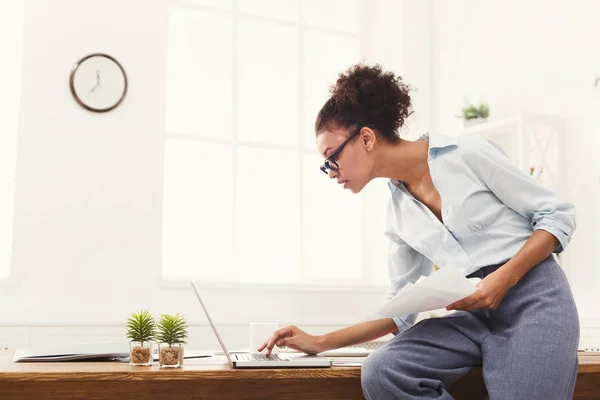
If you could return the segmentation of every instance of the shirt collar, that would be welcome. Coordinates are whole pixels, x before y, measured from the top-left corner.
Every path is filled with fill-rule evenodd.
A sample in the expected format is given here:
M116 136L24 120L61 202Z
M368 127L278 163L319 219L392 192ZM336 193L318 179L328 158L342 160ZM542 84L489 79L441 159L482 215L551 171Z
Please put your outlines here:
M432 149L440 149L453 146L458 146L458 141L456 137L436 133L429 135L429 151L431 155Z
M437 150L455 146L458 146L458 141L456 137L445 135L438 133L426 133L417 139L417 141L429 139L429 160L435 158L437 154ZM392 194L401 187L403 187L403 183L399 181L395 181L390 179L388 182L388 186Z

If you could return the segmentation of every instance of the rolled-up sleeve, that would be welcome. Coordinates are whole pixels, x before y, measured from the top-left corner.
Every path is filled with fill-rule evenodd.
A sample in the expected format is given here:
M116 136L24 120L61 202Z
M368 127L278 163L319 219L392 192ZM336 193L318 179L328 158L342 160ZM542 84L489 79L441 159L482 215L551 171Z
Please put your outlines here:
M549 232L558 239L559 245L555 248L554 253L561 253L571 240L572 235L576 227L576 213L575 206L569 202L561 201L556 194L531 177L524 171L514 164L498 144L484 136L477 136L474 142L475 146L464 156L474 173L479 176L485 185L504 203L509 207L529 220L534 230L540 229Z
M396 235L389 232L385 232L389 240L388 251L388 268L391 284L383 297L386 302L392 299L408 282L414 283L423 275L429 275L433 268L432 262L416 251L407 244ZM392 317L398 329L395 335L407 329L413 325L418 314L409 314Z

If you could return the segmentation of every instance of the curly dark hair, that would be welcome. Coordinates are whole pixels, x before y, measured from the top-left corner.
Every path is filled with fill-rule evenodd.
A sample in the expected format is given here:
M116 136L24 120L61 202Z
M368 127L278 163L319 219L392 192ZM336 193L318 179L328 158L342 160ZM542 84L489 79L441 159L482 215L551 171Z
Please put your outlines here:
M337 81L330 89L331 96L319 111L315 125L315 132L317 136L323 128L333 125L349 129L366 126L374 130L393 144L399 140L399 128L403 126L407 117L412 114L411 101L409 94L410 88L403 82L401 76L396 76L391 72L384 72L380 65L369 66L362 64L356 64L349 68L346 72L339 74Z

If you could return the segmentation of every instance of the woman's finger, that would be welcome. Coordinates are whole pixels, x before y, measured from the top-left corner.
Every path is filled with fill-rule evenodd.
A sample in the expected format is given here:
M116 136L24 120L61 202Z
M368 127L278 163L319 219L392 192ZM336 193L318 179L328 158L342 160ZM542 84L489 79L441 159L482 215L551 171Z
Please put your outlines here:
M267 345L268 342L264 342L257 350L258 350L258 352L262 351Z
M297 341L297 337L287 337L289 338L284 338L277 341L277 346L279 347L286 346L295 345Z
M291 326L287 326L285 327L280 329L274 332L281 336L285 336L289 334L293 333L293 327Z
M465 307L460 310L467 311L471 311L476 309L485 308L487 303L485 299L482 299Z
M471 295L467 297L449 305L446 308L446 310L463 310L465 306L466 307L477 302L481 299L481 294L480 292L476 292Z
M279 334L276 332L271 336L267 342L267 347L266 345L267 353L265 354L270 355L271 351L275 344L280 338Z
M292 335L292 330L289 328L284 328L275 332L269 339L266 347L267 351L266 355L268 356L270 355L273 348L277 342L277 341L290 335Z

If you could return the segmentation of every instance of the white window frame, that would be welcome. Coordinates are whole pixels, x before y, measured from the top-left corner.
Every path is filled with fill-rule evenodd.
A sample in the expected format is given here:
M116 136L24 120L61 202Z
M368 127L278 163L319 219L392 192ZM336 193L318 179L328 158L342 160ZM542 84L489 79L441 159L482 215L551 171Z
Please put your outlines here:
M232 228L233 236L232 245L235 253L237 226L236 210L237 194L237 151L240 146L254 148L294 151L298 156L299 167L300 201L300 218L304 221L304 156L312 154L317 150L305 147L305 135L307 131L304 118L304 81L305 77L304 60L304 38L307 31L334 35L338 37L344 37L358 39L360 43L359 57L362 61L366 57L365 43L370 39L365 26L366 22L364 12L372 5L366 0L359 0L360 15L358 33L350 33L342 30L317 26L305 23L303 9L305 1L299 0L298 21L289 21L267 16L261 16L239 10L238 0L232 0L232 9L217 8L196 3L191 0L180 0L171 2L170 7L230 16L233 21L232 66L232 137L223 139L165 131L165 142L170 139L187 140L194 142L228 145L232 147ZM238 109L239 105L239 94L238 63L240 46L239 41L239 30L240 20L275 24L280 26L295 27L298 31L298 99L298 134L296 146L252 142L239 139ZM336 292L381 293L390 285L374 282L372 268L387 268L386 264L369 267L367 256L365 219L371 206L386 207L386 203L371 204L363 198L362 205L362 276L366 283L347 282L338 284L327 281L312 283L268 283L240 282L221 280L207 280L195 279L196 284L201 288L212 290L307 292ZM165 275L162 262L158 287L169 289L189 289L189 282L178 277ZM304 250L304 224L300 223L300 248ZM304 251L300 251L300 267L304 265ZM383 226L379 235L384 237Z

